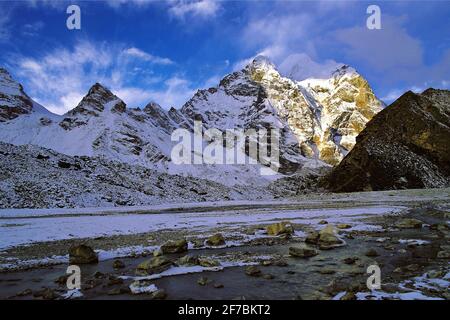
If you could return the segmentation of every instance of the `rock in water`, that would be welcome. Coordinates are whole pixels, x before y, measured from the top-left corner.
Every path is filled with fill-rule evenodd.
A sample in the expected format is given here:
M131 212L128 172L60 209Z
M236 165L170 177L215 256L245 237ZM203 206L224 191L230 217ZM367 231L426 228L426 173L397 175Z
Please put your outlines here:
M330 224L329 224L319 232L319 242L321 250L322 249L326 249L341 245L344 243L337 235L337 231L334 225Z
M364 254L368 257L375 257L379 256L378 252L374 249L370 249Z
M170 240L161 246L161 250L163 254L180 253L186 252L188 249L188 244L186 240L184 239L180 239L182 240Z
M218 233L208 238L206 242L209 245L214 246L218 246L225 245L225 240L222 234L220 233Z
M261 270L255 266L253 265L246 267L245 272L247 275L256 277L261 275Z
M147 260L139 264L137 267L136 273L139 274L145 274L143 275L149 274L160 273L168 269L169 269L173 262L165 257L161 256L159 257L155 257L149 260Z
M302 258L308 258L314 256L315 256L319 253L317 251L311 248L304 246L306 247L290 247L289 250L289 254L292 256Z
M403 219L400 221L396 223L396 227L403 229L410 229L417 228L421 228L423 224L423 222L417 219L407 218L408 219Z
M308 243L313 244L317 244L319 240L319 236L320 236L318 232L314 231L313 231L309 233L308 234L306 238L305 237L305 242Z
M79 246L74 246L69 249L69 260L71 264L85 264L98 263L98 257L97 255L91 247L84 245L77 245Z
M121 269L125 268L125 263L124 265L123 261L116 259L118 260L114 260L113 264L113 268L116 269Z
M355 146L339 165L323 180L326 187L336 192L344 192L414 188L436 188L450 186L450 90L442 90L428 89L419 95L410 91L406 93L368 122L366 127L357 137Z
M176 261L176 264L179 266L188 266L199 265L199 259L197 258L199 257L186 255L180 258Z
M266 228L267 234L273 236L277 236L283 234L287 234L289 235L293 233L294 231L293 227L292 226L289 222L279 222L281 223L277 223L267 226Z

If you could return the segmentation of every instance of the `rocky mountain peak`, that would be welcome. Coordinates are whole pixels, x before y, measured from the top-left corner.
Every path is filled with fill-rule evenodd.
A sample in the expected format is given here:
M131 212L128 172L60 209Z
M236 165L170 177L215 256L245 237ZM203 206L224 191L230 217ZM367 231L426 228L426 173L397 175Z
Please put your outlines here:
M247 66L247 68L258 69L267 69L265 70L272 69L276 69L275 65L272 63L268 57L261 55L257 55Z
M354 76L359 76L359 75L354 68L353 68L348 65L340 65L336 70L332 72L331 76L334 78L339 78L345 75Z
M154 114L155 112L157 113L161 113L159 112L163 111L162 107L157 103L153 101L152 101L146 105L143 110L148 114Z
M78 126L87 124L90 117L98 117L106 110L107 110L113 113L122 113L126 111L126 104L119 98L110 91L110 90L99 83L95 83L89 90L87 95L83 97L79 104L73 109L66 113L65 117L60 124L64 129L69 130Z
M393 103L380 112L369 122L364 130L358 135L356 144L352 150L327 178L328 187L335 191L385 190L390 189L419 188L445 187L450 185L450 154L449 150L450 132L450 90L427 89L421 95L409 91L404 94Z
M2 122L14 119L22 114L27 114L31 112L33 107L33 102L24 91L22 85L16 81L6 69L0 67L0 122Z

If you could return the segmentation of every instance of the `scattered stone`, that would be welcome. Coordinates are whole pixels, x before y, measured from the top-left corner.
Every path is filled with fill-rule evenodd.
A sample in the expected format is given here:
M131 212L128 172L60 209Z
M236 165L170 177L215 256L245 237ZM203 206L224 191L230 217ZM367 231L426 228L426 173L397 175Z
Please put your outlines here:
M145 275L157 273L160 273L170 268L173 262L165 257L161 256L162 257L154 257L139 264L137 267L136 273Z
M396 223L396 227L403 229L410 229L417 228L421 228L423 224L423 222L417 219L408 218L400 220Z
M450 259L450 245L441 245L440 249L441 249L437 254L437 258L444 259Z
M406 266L405 265L404 270L412 272L416 272L416 271L420 270L420 266L417 264L411 264Z
M333 279L323 290L323 291L331 296L334 296L340 292L346 291L350 291L348 290L349 286L349 284L348 282L341 279Z
M311 244L317 244L319 240L319 233L315 231L308 233L307 237L305 238L305 242Z
M218 288L216 289L220 288L224 288L224 285L221 283L215 283L214 286L214 288Z
M322 220L317 223L321 225L327 224L329 223L325 220Z
M110 290L107 293L107 295L118 295L122 294L121 289L119 288L114 288Z
M176 263L177 265L182 266L188 266L199 265L199 261L198 257L194 256L185 255L177 260Z
M31 289L26 289L16 294L16 296L20 296L19 297L23 296L27 296L32 294L33 293Z
M107 286L119 285L123 284L124 280L113 275L110 275L108 279L109 280L107 284Z
M198 279L197 282L198 284L202 286L206 286L210 281L207 277L202 277Z
M166 298L167 296L167 294L165 290L163 289L159 289L157 290L151 294L151 298L157 300L162 300Z
M45 288L39 291L35 292L34 291L33 297L39 297L45 300L54 300L58 298L58 296L55 292L55 291L49 288Z
M336 272L335 270L331 269L321 269L317 271L320 274L326 275L335 274Z
M198 259L198 263L200 266L207 267L216 267L220 266L220 262L211 258L207 257L199 257Z
M271 274L264 274L262 277L267 280L271 280L274 279L274 276Z
M357 300L357 299L356 295L352 292L347 292L339 299L342 300L346 301L351 300Z
M99 271L96 271L93 276L95 277L93 278L99 279L103 279L105 276L105 274Z
M365 256L370 257L375 257L379 256L379 254L376 250L372 248L373 249L369 249L365 254Z
M350 224L349 224L341 223L343 224L338 224L335 226L339 229L348 229L352 227Z
M206 243L211 246L220 246L225 245L225 240L222 234L221 233L217 233L210 237L206 240Z
M343 241L337 236L337 231L335 227L331 224L329 224L319 232L319 240L320 248L321 250L333 248L333 247L342 245Z
M69 249L69 258L70 264L87 264L98 263L98 257L97 255L91 247L84 245L77 245L79 246L74 246Z
M427 278L432 278L430 279L439 278L443 278L445 274L444 273L443 271L439 270L429 270L431 271L427 272Z
M279 267L284 267L288 266L288 264L286 260L282 258L278 259L277 259L273 261L272 260L272 265Z
M161 250L163 254L182 253L187 251L188 249L188 244L186 240L184 239L180 239L182 240L170 240L161 246Z
M125 268L125 264L120 260L116 259L117 260L114 260L113 264L113 268L116 269L121 269Z
M314 256L315 256L319 253L317 251L311 248L304 246L306 247L289 247L289 255L294 256L292 257L306 258Z
M261 275L261 270L260 270L255 266L254 265L246 267L245 271L246 275L251 276L252 276L256 277Z
M441 223L437 223L439 224L432 224L430 227L431 230L444 231L446 231L450 229L450 228L447 224Z
M56 283L60 285L65 286L67 285L67 280L69 276L68 274L60 276L54 280L54 283Z
M343 262L346 264L351 265L355 263L359 258L357 257L348 257L344 259L343 258Z
M155 257L162 256L163 254L161 250L162 249L157 249L153 251L153 256Z
M61 168L66 168L66 169L71 167L71 164L70 163L63 160L59 160L58 162L58 166Z
M277 236L283 234L291 234L295 231L294 230L292 226L289 222L279 222L281 223L277 223L267 226L266 229L267 234L273 236Z
M90 279L86 281L83 287L84 290L89 290L94 288L102 284L102 281L98 279Z

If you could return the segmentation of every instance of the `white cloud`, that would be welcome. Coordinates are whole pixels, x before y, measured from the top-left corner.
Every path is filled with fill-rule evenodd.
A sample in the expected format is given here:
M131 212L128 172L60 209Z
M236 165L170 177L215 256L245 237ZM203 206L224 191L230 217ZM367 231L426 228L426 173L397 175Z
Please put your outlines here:
M384 96L380 99L383 101L387 104L390 104L401 96L407 91L411 91L415 93L420 93L426 90L428 86L423 86L419 87L417 86L413 86L411 87L400 89L394 89L390 91Z
M152 2L156 2L153 0L107 0L106 3L110 6L114 8L118 8L122 6L123 5L134 5L140 7L142 7L152 3Z
M367 63L380 72L390 71L394 71L397 75L402 77L412 71L411 69L422 65L423 51L420 41L409 35L407 31L402 25L406 19L402 17L391 17L387 15L383 15L382 26L381 30L368 30L365 25L344 29L337 30L335 33L336 40L347 47L347 53L350 58Z
M207 17L214 17L220 8L220 5L218 1L210 0L177 0L169 2L169 14L179 19L183 20L189 16L206 18Z
M22 34L26 36L31 36L31 37L39 35L39 31L41 31L44 27L45 26L44 22L40 21L36 21L36 22L25 24L22 28Z
M152 55L134 47L132 47L125 50L124 49L124 54L128 55L129 56L138 58L152 63L166 65L173 64L173 61L168 58L164 58Z
M329 78L332 72L342 65L333 60L327 60L322 63L317 62L312 60L307 54L303 53L296 53L288 56L284 59L278 67L280 73L291 78L295 80L303 80L307 78Z
M167 64L168 60L150 55L136 48L130 51L119 44L101 42L79 41L72 49L58 48L36 58L17 56L13 57L9 62L14 72L23 82L26 92L54 113L61 114L75 107L88 90L95 82L99 82L113 90L124 94L124 101L133 106L142 106L150 96L143 90L131 85L129 80L136 80L143 83L151 83L152 72L146 72L149 67L144 64L147 62ZM135 57L131 60L125 52L127 51L132 54L142 54L136 63Z
M124 48L121 44L80 41L72 49L62 48L55 49L42 56L35 58L19 56L14 57L9 63L16 76L23 80L25 91L37 101L54 113L62 114L75 107L93 84L98 82L104 85L121 98L131 107L143 107L150 101L154 101L167 108L172 107L180 107L195 93L195 89L190 81L180 76L170 76L165 80L148 68L147 61L163 63L158 58L136 48Z
M165 86L162 90L156 91L151 92L154 101L155 101L165 108L173 107L178 108L182 106L186 101L192 97L196 90L192 87L189 81L183 78L177 77L179 76L174 76L165 81Z
M2 14L0 16L0 42L7 41L9 40L10 36L10 32L8 24L9 22L9 16L7 13L3 13L2 11Z

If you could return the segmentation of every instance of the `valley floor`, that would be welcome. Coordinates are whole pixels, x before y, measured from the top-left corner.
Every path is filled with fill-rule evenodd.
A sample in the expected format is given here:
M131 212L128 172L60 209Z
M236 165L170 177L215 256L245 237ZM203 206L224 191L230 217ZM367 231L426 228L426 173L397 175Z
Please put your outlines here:
M449 256L450 189L430 189L340 194L309 195L286 201L230 201L139 207L64 209L0 209L0 298L19 299L40 298L45 287L52 292L51 297L75 297L90 299L118 298L123 299L150 299L151 294L132 294L129 289L138 286L144 291L153 285L166 291L168 299L230 299L234 298L259 299L337 299L346 298L369 299L450 299L448 288L450 283ZM185 238L189 244L187 253L166 255L174 261L185 255L198 256L210 263L186 266L175 264L164 272L138 277L135 272L138 264L148 259L167 240ZM82 290L69 293L63 284L54 282L67 271L69 246L86 243L97 252L100 260L98 264L82 266ZM302 246L308 233L322 228L328 224L341 225L339 236L346 244L326 251L310 245L318 251L318 255L305 259L288 256L289 248ZM370 291L365 285L368 275L365 270L374 263L381 267L382 289ZM289 221L296 231L290 236L269 236L264 227L280 221ZM395 226L404 218L414 218L423 221L423 228L405 229ZM213 247L204 242L208 237L219 232L225 237L225 245ZM114 269L111 264L118 258L126 265L123 269ZM256 276L248 276L245 271L251 264L257 268ZM376 250L376 255L365 254L371 249Z

